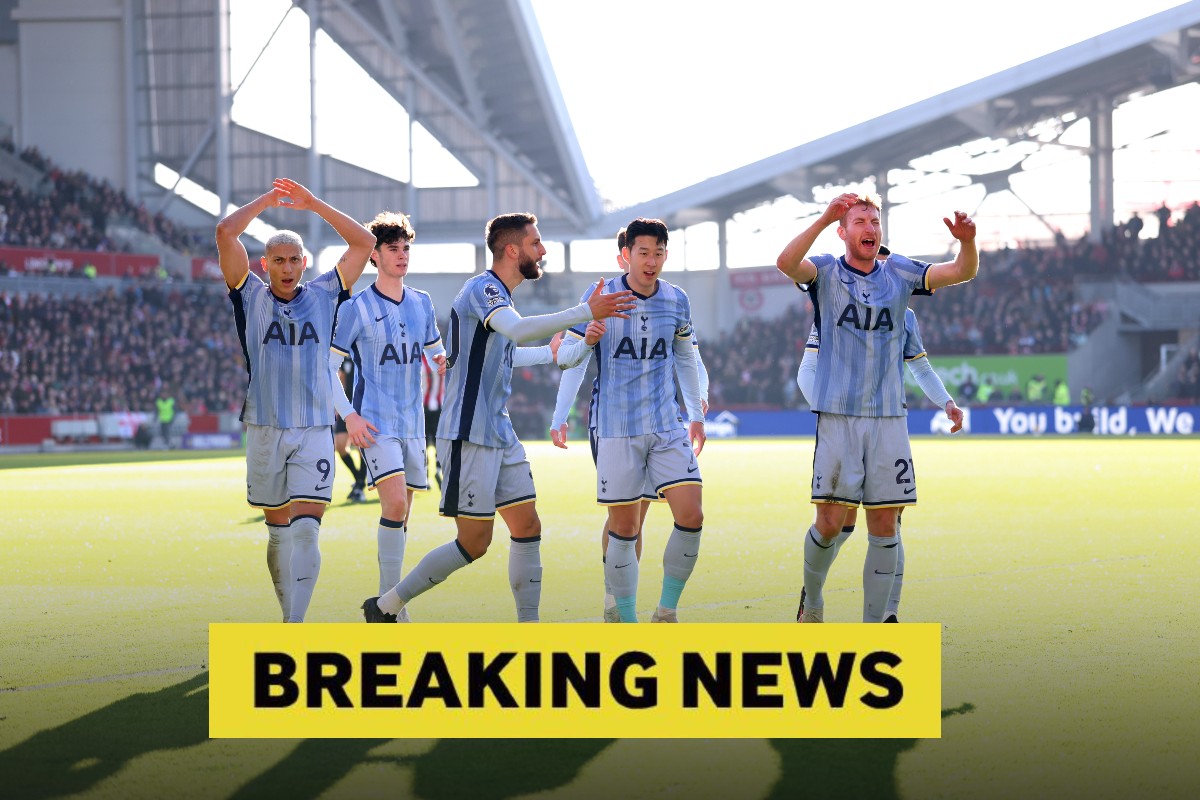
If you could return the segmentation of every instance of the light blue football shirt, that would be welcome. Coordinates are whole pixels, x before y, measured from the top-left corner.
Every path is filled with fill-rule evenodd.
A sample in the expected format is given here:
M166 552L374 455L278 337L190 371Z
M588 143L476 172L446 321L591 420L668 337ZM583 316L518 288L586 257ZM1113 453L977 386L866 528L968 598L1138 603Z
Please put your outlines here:
M627 312L629 319L611 318L606 321L607 331L593 348L598 370L592 401L592 417L598 437L625 437L685 428L676 398L674 342L678 339L690 340L692 336L690 301L682 289L659 278L654 294L647 297L634 292L635 308ZM602 292L609 293L630 289L625 275L607 281ZM577 325L568 333L582 339L587 325ZM583 298L585 302L594 289L589 286Z
M400 302L381 293L374 284L340 307L331 349L343 355L350 354L354 361L356 378L351 400L357 412L377 427L380 434L404 438L425 438L423 398L421 383L422 361L425 348L436 346L441 341L433 301L427 293L409 286L405 286Z
M826 254L814 256L809 259L817 268L817 278L808 286L820 343L812 402L814 411L862 417L894 417L907 415L901 374L905 347L905 318L909 299L914 292L927 292L926 275L929 264L892 253L884 260L877 260L875 270L865 273L847 264L844 258Z
M289 301L278 298L260 278L251 272L228 293L233 306L236 328L246 361L248 376L247 395L241 416L242 422L279 428L288 428L333 425L334 415L328 365L330 340L339 303L349 297L349 291L336 268L298 286L296 293Z
M489 270L466 281L452 305L447 340L447 365L445 397L437 433L438 438L467 441L490 447L506 447L518 442L505 404L511 392L512 360L516 345L508 338L492 330L488 324L494 314L502 308L513 307L511 296L506 286L493 271Z

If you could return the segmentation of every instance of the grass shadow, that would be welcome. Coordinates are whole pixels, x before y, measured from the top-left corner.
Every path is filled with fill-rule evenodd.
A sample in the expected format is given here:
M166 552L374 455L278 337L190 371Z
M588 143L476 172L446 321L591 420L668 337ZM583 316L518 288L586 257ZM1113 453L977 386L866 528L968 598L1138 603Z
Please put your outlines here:
M0 773L4 796L32 800L78 794L86 791L118 771L131 760L150 752L191 747L208 741L208 675L207 671L160 690L133 694L55 728L40 732L0 753Z

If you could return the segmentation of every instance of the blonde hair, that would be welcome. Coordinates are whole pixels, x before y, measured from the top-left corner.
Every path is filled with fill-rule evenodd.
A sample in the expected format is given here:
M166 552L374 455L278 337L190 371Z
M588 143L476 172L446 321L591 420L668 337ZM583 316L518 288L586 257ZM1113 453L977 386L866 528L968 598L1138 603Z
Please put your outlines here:
M303 250L303 241L299 234L289 230L281 230L272 235L265 244L264 249L264 255L270 251L273 247L281 245L294 245Z

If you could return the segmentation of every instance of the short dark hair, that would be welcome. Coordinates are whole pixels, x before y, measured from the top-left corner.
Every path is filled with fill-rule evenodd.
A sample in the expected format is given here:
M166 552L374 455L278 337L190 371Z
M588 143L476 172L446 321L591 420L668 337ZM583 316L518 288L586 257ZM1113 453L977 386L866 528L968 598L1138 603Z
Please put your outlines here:
M627 229L622 226L617 235L617 242L619 251L625 248L627 240Z
M375 235L376 239L374 249L400 241L412 242L415 238L415 232L407 216L398 212L385 211L377 214L375 218L364 226ZM370 263L375 264L373 257Z
M628 224L625 230L626 246L631 246L640 236L652 236L657 243L665 246L668 242L668 229L665 223L660 219L637 218Z
M525 228L529 225L538 223L535 214L523 212L516 212L497 216L488 222L485 229L486 244L493 257L497 257L499 251L509 244L518 242L525 236Z

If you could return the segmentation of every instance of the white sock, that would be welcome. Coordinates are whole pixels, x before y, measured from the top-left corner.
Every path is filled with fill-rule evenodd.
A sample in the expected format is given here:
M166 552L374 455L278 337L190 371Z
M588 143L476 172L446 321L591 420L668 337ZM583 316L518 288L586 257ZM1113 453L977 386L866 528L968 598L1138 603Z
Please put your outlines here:
M381 595L400 582L406 542L407 529L405 522L386 519L381 517L377 531L377 544L379 575L379 591Z
M823 587L837 551L835 546L836 538L831 541L825 540L813 524L805 535L804 548L804 574L805 608L815 610L823 609Z
M312 598L320 571L321 559L318 542L320 522L316 517L305 515L292 519L293 540L294 544L291 562L293 592L289 617L289 622L303 622Z
M386 613L397 614L406 603L445 580L455 571L473 562L456 540L440 546L431 551L392 589L382 595L378 601L380 609Z
M894 536L890 537L873 536L868 534L868 548L863 570L863 589L864 595L863 622L882 622L886 605L891 592L897 566L897 542Z
M290 614L292 590L291 561L293 546L292 528L290 523L282 525L266 523L268 535L267 556L267 563L282 614L282 621L287 622Z
M905 556L904 545L898 524L895 538L897 542L897 564L895 576L892 588L886 608L885 617L893 615L898 616L898 610L902 589L905 566Z
M540 553L540 535L532 538L520 539L512 538L510 542L509 559L509 579L516 606L518 622L539 622L539 611L542 583L542 565Z

